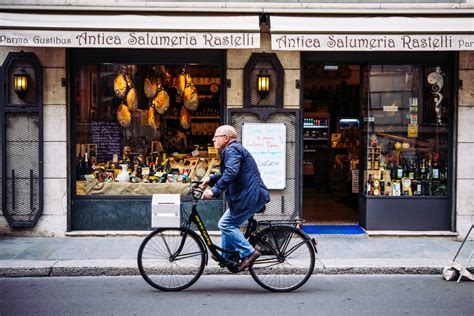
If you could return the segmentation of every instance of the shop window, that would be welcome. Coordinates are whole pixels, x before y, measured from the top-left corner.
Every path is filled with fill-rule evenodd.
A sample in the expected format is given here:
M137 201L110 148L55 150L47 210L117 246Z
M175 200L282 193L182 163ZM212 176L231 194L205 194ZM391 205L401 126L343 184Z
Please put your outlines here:
M448 172L450 147L449 134L449 110L452 105L450 98L449 83L452 79L443 67L414 65L370 65L366 73L366 94L368 98L367 114L364 118L367 129L364 153L365 165L363 166L364 176L363 188L366 195L385 196L448 196Z
M212 146L212 137L221 120L221 67L214 65L193 65L171 64L166 65L102 63L103 64L81 64L76 69L74 87L75 94L74 135L75 147L74 151L75 165L76 195L150 195L154 193L183 193L188 189L190 181L218 171L219 162L217 152Z

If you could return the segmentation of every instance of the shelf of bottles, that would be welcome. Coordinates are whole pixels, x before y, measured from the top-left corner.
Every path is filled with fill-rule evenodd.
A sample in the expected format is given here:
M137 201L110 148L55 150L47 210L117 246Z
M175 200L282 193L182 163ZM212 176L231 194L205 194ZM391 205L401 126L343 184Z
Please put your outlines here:
M303 123L304 132L303 135L305 141L329 141L329 120L321 118L305 117Z
M419 155L414 158L412 154L407 154L407 158L402 157L404 152L408 153L410 150L403 151L397 150L395 161L390 160L386 161L385 157L381 152L381 148L377 146L372 146L367 148L367 173L368 175L365 190L366 195L379 196L447 196L447 190L448 168L446 162L440 161L436 153L424 155Z
M168 155L165 153L159 153L155 151L147 155L135 153L126 153L120 158L116 155L113 156L112 160L101 163L97 163L96 152L94 147L84 148L76 163L76 179L80 181L96 179L99 182L114 183L112 182L151 183L175 183L179 182L186 183L199 174L204 174L208 168L212 168L211 164L212 157L193 157L190 155L187 157ZM126 178L124 182L120 175L121 171L125 174ZM215 166L214 161L212 165Z

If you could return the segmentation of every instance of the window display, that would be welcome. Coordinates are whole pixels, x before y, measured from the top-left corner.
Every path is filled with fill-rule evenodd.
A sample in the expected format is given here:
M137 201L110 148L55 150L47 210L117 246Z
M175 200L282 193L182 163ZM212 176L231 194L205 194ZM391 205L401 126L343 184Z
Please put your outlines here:
M448 120L450 102L449 98L450 92L446 83L450 79L441 67L433 67L413 65L370 65L368 71L368 108L367 115L364 119L367 127L364 174L364 191L366 195L383 196L448 196L449 129Z
M189 181L220 171L217 151L212 146L212 138L214 131L220 124L221 112L221 67L214 65L187 65L117 64L104 63L80 65L75 74L75 109L74 126L76 169L76 195L150 195L160 190L167 192L183 191Z

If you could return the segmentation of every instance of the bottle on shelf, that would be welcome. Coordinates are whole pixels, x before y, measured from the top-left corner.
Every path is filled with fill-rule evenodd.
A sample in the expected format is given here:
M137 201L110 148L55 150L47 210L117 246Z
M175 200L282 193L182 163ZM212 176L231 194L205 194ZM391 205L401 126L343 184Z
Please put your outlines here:
M402 164L399 164L397 168L397 175L396 175L399 180L403 178L404 174L404 170Z
M373 195L373 178L372 174L370 174L367 181L366 192L367 195Z
M440 178L440 170L439 165L437 160L434 160L433 163L431 173L431 178L434 180L439 180Z
M380 195L385 195L385 185L384 174L384 170L382 170L380 174Z
M379 170L380 168L380 164L379 155L381 155L377 152L374 152L374 170Z
M84 158L82 162L82 175L84 175L89 174L90 168L88 158L88 154L86 151L84 154Z
M397 168L395 164L396 163L392 163L390 169L390 174L391 180L392 182L396 180L397 178Z
M415 178L415 171L414 164L413 160L410 160L408 168L408 177L410 180L414 180Z
M423 159L421 163L420 170L420 178L421 180L425 180L426 178L426 170L425 159Z
M369 147L367 158L367 170L372 170L372 161L373 151L373 147Z
M83 175L82 172L82 159L81 155L79 155L77 156L76 171L76 180L77 180L81 179Z

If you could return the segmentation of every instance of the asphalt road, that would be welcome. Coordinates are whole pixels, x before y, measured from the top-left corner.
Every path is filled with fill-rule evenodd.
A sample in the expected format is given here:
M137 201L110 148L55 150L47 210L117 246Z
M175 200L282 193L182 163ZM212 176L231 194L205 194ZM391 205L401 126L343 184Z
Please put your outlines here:
M162 292L154 290L139 277L88 277L6 278L0 279L0 315L181 315L291 315L447 315L474 315L474 283L466 281L460 283L444 281L440 276L390 275L315 275L299 290L289 293L271 293L259 287L249 276L219 275L201 276L196 284L182 292Z

